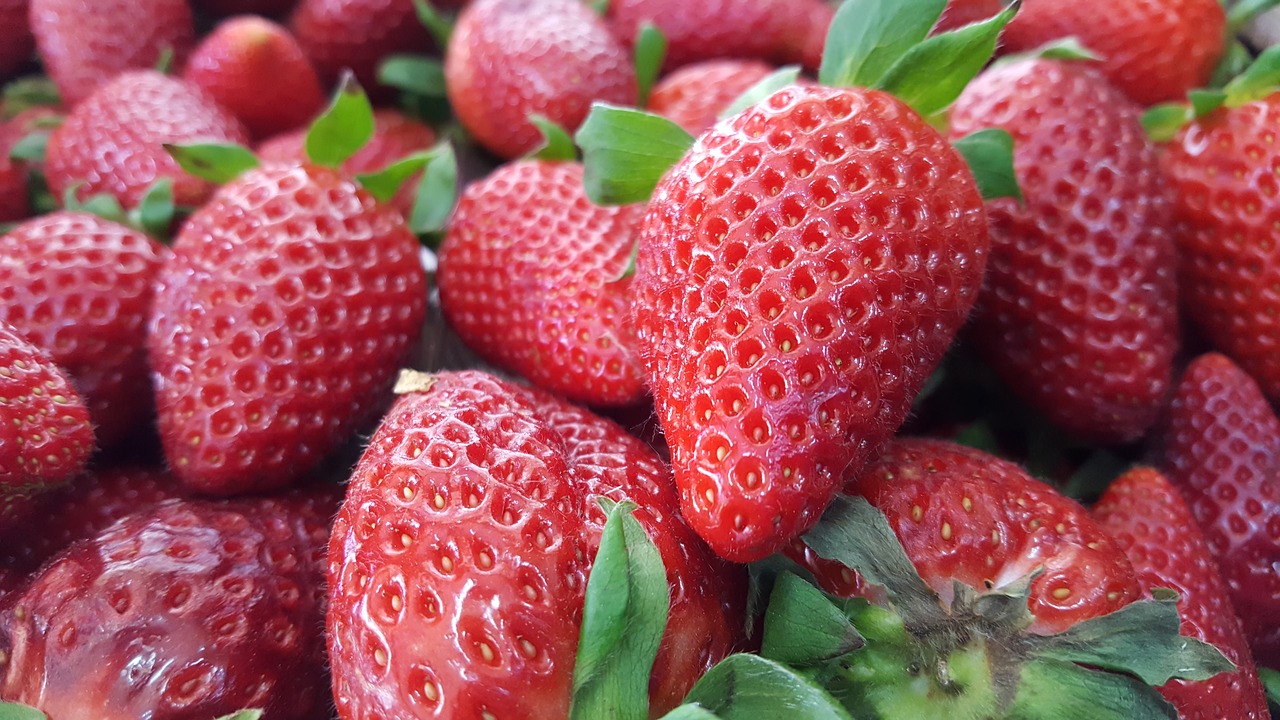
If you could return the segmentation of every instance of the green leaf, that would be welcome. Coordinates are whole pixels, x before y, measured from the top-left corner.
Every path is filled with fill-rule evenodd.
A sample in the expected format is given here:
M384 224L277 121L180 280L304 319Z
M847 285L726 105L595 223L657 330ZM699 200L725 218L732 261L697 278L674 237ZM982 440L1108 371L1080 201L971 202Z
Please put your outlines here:
M820 686L785 666L755 655L735 653L709 670L697 683L686 698L686 702L695 703L722 720L759 720L763 718L785 718L789 720L853 720L847 711Z
M1208 87L1213 88L1222 88L1236 77L1246 71L1254 60L1254 56L1247 46L1235 37L1231 37L1222 56L1212 74Z
M244 709L217 719L220 720L259 720L263 715L263 710L259 709Z
M1233 37L1246 25L1261 13L1280 5L1280 0L1238 0L1230 9L1227 19L1227 37Z
M589 4L596 13L602 17L606 15L609 9L610 4L610 0L587 0Z
M735 115L760 102L783 88L794 84L799 77L800 67L793 65L783 67L771 73L753 85L740 95L719 114L719 118L725 118Z
M55 107L61 105L61 99L55 83L48 77L43 75L32 75L20 78L4 85L0 100L0 107L3 107L3 116L8 119L30 108L46 106Z
M438 147L430 150L412 154L392 163L381 170L372 173L356 174L357 182L380 202L390 202L409 179L423 170L426 166L439 152Z
M1129 676L1088 669L1072 663L1047 659L1037 659L1023 666L1016 696L1006 716L1012 720L1157 720L1176 720L1178 713L1155 689Z
M574 672L574 693L569 720L648 720L648 680L668 618L669 598L665 569L659 552L632 513L636 506L628 502L613 504L601 497L600 502L608 515L598 552L587 584L583 618Z
M426 97L442 98L446 96L445 76L442 63L438 60L424 56L407 54L389 55L378 68L378 82L398 89L402 91Z
M572 138L564 128L545 116L538 114L529 115L529 120L542 132L544 142L529 155L542 160L561 161L572 161L577 159L577 150Z
M999 34L1018 12L1021 0L1016 0L1008 8L990 19L931 37L910 48L876 83L875 87L891 93L908 104L922 115L929 116L950 106L974 77L986 66L994 54Z
M1280 671L1265 667L1260 666L1256 669L1262 682L1269 705L1273 708L1272 712L1275 713L1275 709L1280 707Z
M42 162L45 156L50 133L42 130L29 133L12 146L9 153L9 158L14 161L33 162Z
M953 438L954 443L992 454L999 454L999 444L989 423L984 420L978 420L962 428Z
M8 702L0 702L0 720L48 720L47 716L42 712L32 707L16 703Z
M1099 60L1103 59L1087 47L1076 36L1071 36L1052 41L1038 48L1026 52L1003 55L992 64L996 66L1004 66L1032 59L1045 59L1071 61L1080 61Z
M1226 85L1223 90L1226 94L1225 104L1230 107L1237 107L1267 97L1280 86L1280 45L1265 49L1246 70Z
M874 87L890 68L927 36L937 22L946 6L946 0L846 0L836 12L829 29L818 79L823 86Z
M453 31L453 24L438 12L428 0L413 0L417 17L420 22L431 34L440 49L447 48Z
M307 134L305 143L307 157L314 163L336 168L361 149L372 137L375 131L375 121L372 107L367 96L350 71L346 71L328 108L312 124Z
M844 613L832 603L822 591L792 573L784 573L777 578L765 617L761 653L763 657L793 666L813 666L849 654L865 645L865 641Z
M984 200L1012 197L1021 203L1024 199L1016 175L1014 165L1014 140L1007 131L997 128L989 128L977 131L952 142L953 147L966 159Z
M1224 105L1228 99L1225 91L1217 90L1203 90L1197 89L1189 91L1188 96L1194 117L1201 118L1208 115Z
M458 169L456 156L452 145L446 142L435 149L434 156L426 163L413 206L408 220L411 231L420 236L438 234L444 229L456 203L458 194Z
M660 720L721 720L717 716L699 705L688 704L680 706L663 716Z
M1185 103L1165 103L1153 106L1144 113L1141 119L1142 124L1148 136L1156 143L1165 143L1171 141L1183 127L1191 121L1192 115L1190 106Z
M161 178L150 186L130 218L132 224L140 228L149 235L158 238L163 238L167 235L176 211L173 192L173 180L169 178Z
M89 213L108 220L122 224L127 222L127 215L117 199L113 196L105 193L92 196L82 202L79 198L79 192L84 183L78 183L65 190L62 201L64 208L70 211Z
M1091 500L1101 495L1111 483L1128 468L1128 463L1110 450L1100 449L1092 452L1085 461L1068 480L1061 490L1062 494L1078 500Z
M259 160L251 150L238 144L225 144L200 143L184 145L165 144L164 147L183 170L192 175L218 184L222 184L233 180L245 172L259 166Z
M681 159L694 142L694 138L670 120L641 111L597 102L575 136L576 143L583 150L585 170L584 186L589 198L598 205L618 205L647 201L661 178L667 170Z
M644 107L647 103L651 90L659 75L665 58L668 43L662 31L651 22L644 22L638 30L634 50L634 61L638 92L637 107Z
M172 46L167 45L162 47L153 68L157 72L161 74L168 75L172 72L175 58L174 50Z

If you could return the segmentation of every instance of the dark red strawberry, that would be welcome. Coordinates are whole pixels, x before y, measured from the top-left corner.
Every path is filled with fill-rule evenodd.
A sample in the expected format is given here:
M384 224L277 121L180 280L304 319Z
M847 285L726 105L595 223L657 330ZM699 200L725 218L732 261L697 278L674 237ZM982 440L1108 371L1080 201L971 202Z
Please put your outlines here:
M45 350L71 377L90 411L101 447L111 447L151 420L149 371L146 356L146 323L151 310L153 283L167 250L140 232L87 213L61 211L24 222L0 238L0 319L12 325L29 341Z
M69 106L79 103L122 72L155 67L163 52L172 52L179 67L194 43L194 23L187 0L30 0L30 23L45 70L57 84L62 100Z
M239 16L223 21L194 49L184 72L184 79L199 87L238 118L255 137L263 137L297 128L310 121L325 106L325 95L315 71L295 39L281 26L257 16Z
M1097 4L1091 0L1024 0L1019 13L1002 34L1003 47L1009 52L1028 51L1058 39L1074 37L1101 59L1100 66L1112 83L1140 104L1147 105L1183 98L1189 90L1206 85L1224 49L1226 22L1225 12L1218 0L1146 0L1118 4L1105 13L1099 13Z
M301 0L290 15L288 26L316 69L323 84L327 86L333 84L345 69L351 69L362 86L379 98L389 94L380 90L377 81L377 69L383 58L390 54L420 52L430 47L431 42L429 34L416 17L412 0Z
M82 200L99 193L112 194L126 208L136 206L149 187L159 178L172 178L175 203L199 206L212 190L212 184L183 172L162 145L168 143L209 142L246 143L248 135L237 119L192 84L151 71L141 71L122 74L77 105L50 137L46 158L46 174L50 189L59 198L70 188L79 186L78 197Z
M31 33L28 20L29 10L29 0L0 0L0 37L4 37L4 42L0 44L0 81L13 75L31 59L34 49L34 39Z
M1224 356L1213 354L1200 357L1189 366L1174 391L1163 448L1162 469L1181 492L1204 534L1221 571L1257 662L1269 666L1280 664L1280 626L1275 622L1280 609L1280 577L1275 570L1280 561L1280 421L1253 380Z
M1223 718L1261 720L1269 717L1263 690L1239 622L1205 540L1185 503L1167 479L1151 468L1137 468L1114 481L1092 511L1096 520L1117 542L1133 563L1141 589L1148 593L1154 588L1169 588L1179 593L1178 607L1182 633L1217 646L1236 666L1238 670L1196 683L1175 680L1161 688L1161 693L1177 707L1181 720L1218 720Z
M637 87L630 53L610 35L602 20L588 7L577 0L478 0L461 12L446 54L445 69L449 99L460 122L486 148L503 157L512 158L536 148L541 140L541 132L527 119L530 114L541 114L572 132L584 121L594 100L627 106L636 103Z
M935 28L935 33L953 30L972 23L988 19L999 13L1004 8L1000 0L949 0Z
M530 160L505 165L484 180L469 186L458 203L441 250L438 278L444 315L465 343L495 365L514 372L555 393L592 405L624 405L640 402L646 393L636 338L630 322L630 277L624 277L644 213L644 205L602 208L591 203L585 194L581 164Z
M321 626L324 599L322 550L326 542L331 500L290 498L229 503L170 501L124 519L90 539L75 544L44 568L11 603L2 621L9 642L0 655L0 697L37 707L58 720L134 720L141 717L213 718L250 706L265 709L266 717L307 719L323 717L328 707Z
M743 93L776 69L761 61L728 59L704 61L685 66L664 77L654 88L648 104L648 109L675 122L696 137L715 124L720 114Z
M339 172L313 165L277 166L253 170L224 186L182 228L159 278L148 340L161 435L167 459L177 476L192 490L222 494L281 487L297 480L385 407L396 372L408 358L423 324L427 287L416 240L399 213L378 204L373 197Z
M755 560L779 550L814 523L845 477L858 473L902 423L918 390L950 343L977 297L989 243L981 195L963 159L937 132L900 101L874 90L793 87L783 90L702 136L657 187L640 241L634 303L636 325L657 407L670 447L685 518L726 559Z
M992 251L974 328L976 347L1012 388L1056 425L1093 442L1115 444L1137 440L1156 420L1172 380L1172 357L1178 345L1176 255L1172 233L1172 193L1159 167L1157 155L1140 122L1141 109L1112 87L1100 73L1082 62L1032 59L992 68L967 87L951 111L951 136L956 139L985 128L1001 128L1013 135L1017 176L1026 202L1003 198L988 204Z

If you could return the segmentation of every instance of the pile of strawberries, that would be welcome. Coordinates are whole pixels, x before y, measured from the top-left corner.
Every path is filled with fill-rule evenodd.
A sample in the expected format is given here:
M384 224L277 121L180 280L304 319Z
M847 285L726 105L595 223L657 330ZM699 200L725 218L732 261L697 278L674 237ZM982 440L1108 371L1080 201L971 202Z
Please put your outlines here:
M914 718L1267 718L1280 693L1280 50L1245 46L1240 29L1278 1L1152 0L1105 5L1079 0L0 0L0 499L0 720L410 720L674 720Z

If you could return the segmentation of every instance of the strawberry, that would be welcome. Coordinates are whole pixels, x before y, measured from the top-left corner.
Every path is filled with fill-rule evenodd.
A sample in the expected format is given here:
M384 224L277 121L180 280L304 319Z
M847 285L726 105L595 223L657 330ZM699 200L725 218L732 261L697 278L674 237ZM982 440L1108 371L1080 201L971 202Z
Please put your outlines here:
M992 252L974 328L976 347L1008 384L1056 425L1094 442L1115 444L1135 441L1156 421L1172 379L1172 358L1178 344L1175 246L1171 235L1173 197L1159 166L1156 151L1140 123L1141 108L1110 86L1100 73L1082 62L1032 59L994 67L967 87L951 111L951 134L954 139L988 127L1003 128L1014 137L1015 165L1025 202L1004 198L988 203Z
M588 7L577 0L477 0L461 12L446 54L445 63L448 96L459 122L486 148L506 159L518 156L537 147L542 136L527 117L539 113L572 132L584 121L593 100L623 105L634 105L637 95L636 79L630 55L622 44L612 38L601 19Z
M324 92L314 69L294 38L283 27L257 16L239 16L223 21L194 49L184 72L184 79L202 89L212 98L234 114L256 138L297 128L310 121L325 105Z
M418 257L418 243L400 216L336 171L313 164L256 168L225 185L183 226L159 275L149 337L149 353L165 455L178 478L189 488L220 495L289 485L313 467L384 407L396 372L407 359L423 324L426 300L426 277Z
M1052 41L1073 36L1100 58L1100 66L1112 84L1142 105L1180 99L1190 90L1207 84L1224 48L1227 16L1218 0L1147 0L1119 4L1102 14L1093 0L1024 0L1020 12L1002 35L1005 50L1011 52L1029 51Z
M613 499L630 498L644 505L635 515L660 549L673 591L671 616L650 687L656 709L672 706L703 670L731 648L739 628L741 576L711 556L679 521L665 466L643 445L615 426L543 394L532 393L475 371L415 379L418 390L402 397L383 422L355 470L330 544L330 655L339 715L346 720L400 713L413 717L478 718L487 714L511 718L566 717L586 581L602 518L593 507L597 493Z
M212 184L183 172L165 150L162 144L192 142L247 142L244 126L194 85L148 70L122 74L76 106L50 137L46 157L46 174L50 189L58 197L79 184L77 196L81 199L100 193L112 194L126 208L136 206L148 188L159 178L172 178L175 203L199 206L212 190Z
M698 136L716 123L720 114L744 92L774 71L773 67L760 61L724 59L699 62L685 66L664 77L654 88L648 104L649 110L674 121L692 135Z
M19 143L33 133L44 131L45 127L60 120L58 112L53 108L45 106L34 106L22 110L8 120L0 123L0 223L17 221L29 217L32 213L28 178L31 173L43 169L42 160L26 160L13 157L12 153Z
M444 315L463 341L491 363L522 375L539 386L581 402L596 405L626 405L640 402L646 394L638 347L630 320L630 277L623 277L644 213L643 204L611 208L593 205L585 195L581 164L530 160L508 164L465 190L455 210L440 252L438 278Z
M1208 354L1193 361L1174 390L1162 452L1161 468L1182 494L1205 535L1258 663L1273 666L1280 662L1280 629L1275 620L1280 608L1280 579L1274 569L1280 561L1280 420L1268 404L1255 381L1222 355Z
M1244 636L1203 535L1196 527L1192 514L1169 481L1152 468L1136 468L1112 483L1091 513L1105 531L1111 534L1133 563L1139 583L1148 594L1154 588L1169 588L1179 593L1178 607L1182 634L1216 645L1238 669L1195 684L1176 680L1161 688L1162 694L1176 706L1182 720L1218 720L1228 708L1230 718L1261 720L1269 717L1261 685Z
M138 426L150 423L152 410L144 399L151 393L144 338L153 295L152 283L168 250L142 233L87 213L61 211L29 220L0 237L0 320L9 323L29 341L42 348L67 372L87 404L101 447L115 446Z
M956 29L966 25L988 19L1000 12L1002 8L1001 0L948 0L940 19L935 27L935 32L943 32Z
M323 717L329 702L324 691L322 550L325 542L332 499L296 497L228 503L171 501L123 519L92 538L76 543L48 565L13 599L3 621L8 639L6 651L0 655L0 697L34 706L59 720L109 720L146 717L214 718L247 707L263 708L267 717L308 719Z
M0 43L0 80L11 77L28 62L34 52L34 39L31 33L28 18L29 0L0 0L0 37L6 38L4 43Z
M977 295L988 248L986 217L976 185L961 156L915 112L893 97L872 89L786 88L703 135L658 185L641 235L633 304L635 322L658 411L669 443L686 519L721 556L738 562L759 559L780 549L817 520L842 478L859 472L903 421L916 394L967 315Z
M412 0L300 0L289 17L288 27L311 61L324 85L334 84L344 69L352 70L361 85L378 96L377 68L385 56L396 53L420 52L431 44L430 35L416 18Z
M194 41L194 20L186 0L30 0L30 20L40 57L46 71L57 84L62 100L70 106L80 102L116 76L127 71L155 67L163 52L172 52L179 68Z

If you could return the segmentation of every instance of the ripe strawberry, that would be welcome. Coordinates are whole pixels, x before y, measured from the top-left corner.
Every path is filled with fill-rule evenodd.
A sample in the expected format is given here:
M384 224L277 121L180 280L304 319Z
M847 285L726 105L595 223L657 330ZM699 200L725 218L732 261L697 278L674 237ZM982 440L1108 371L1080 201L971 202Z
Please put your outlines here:
M918 390L946 349L977 297L988 248L986 218L975 182L960 155L913 111L887 94L865 89L787 88L703 135L657 187L641 237L633 303L636 327L657 406L670 445L685 518L722 557L736 561L762 559L814 524L844 477L857 473L902 423Z
M28 62L34 52L34 39L31 33L28 20L29 10L29 0L0 0L0 37L6 39L0 45L0 81L13 75Z
M1196 359L1187 369L1174 391L1163 449L1162 469L1182 494L1205 535L1258 663L1270 666L1280 663L1280 628L1275 621L1280 608L1280 578L1274 570L1280 559L1280 422L1254 381L1222 355L1209 354Z
M633 106L638 95L631 55L609 33L602 20L588 7L577 0L476 0L461 13L445 57L448 97L460 122L484 147L505 158L513 158L537 147L542 133L527 119L530 114L542 114L572 132L584 121L593 101Z
M631 498L643 507L635 515L660 549L673 591L673 607L650 687L655 711L670 707L709 665L732 648L740 625L741 573L716 560L679 520L665 467L650 450L615 426L541 393L526 391L479 372L435 375L423 390L402 397L384 420L355 471L330 544L330 654L339 713L346 720L403 712L406 717L478 718L487 713L509 717L564 717L567 713L586 580L603 519L593 507L597 493L614 499Z
M172 51L179 68L194 42L194 24L190 8L185 0L30 0L30 20L40 57L46 71L57 84L62 100L70 106L80 102L116 76L127 71L154 67L164 51Z
M223 503L173 500L121 520L93 538L75 544L42 570L11 603L3 620L9 643L0 657L0 697L38 707L57 720L110 720L147 717L213 718L247 707L264 708L266 717L308 719L323 717L327 707L321 622L323 610L323 564L319 552L325 544L331 502L324 500L289 498Z
M64 368L85 400L102 447L111 447L151 420L149 372L146 357L146 324L151 308L153 282L168 250L142 233L87 213L62 211L29 220L0 237L0 321L7 322Z
M1177 193L1177 215L1181 225L1178 241L1181 254L1180 281L1184 309L1214 347L1228 355L1259 382L1267 396L1280 400L1280 251L1275 227L1267 211L1280 191L1273 165L1280 157L1272 148L1278 136L1273 124L1280 121L1280 92L1235 108L1222 108L1182 129L1162 158Z
M1082 62L1034 59L992 68L967 87L951 111L951 137L958 138L989 126L1004 129L1014 137L1015 167L1026 202L1003 198L988 204L992 252L974 328L977 348L1016 392L1058 426L1100 444L1136 441L1156 421L1172 379L1172 358L1178 344L1175 246L1171 236L1173 200L1153 147L1140 122L1141 109L1108 84L1101 74Z
M640 402L646 394L638 347L630 318L631 277L623 277L645 212L643 205L604 208L591 203L583 189L583 169L580 164L530 160L509 164L466 189L455 210L440 252L438 278L444 315L463 341L492 364L519 374L545 389L590 405L626 405Z
M1095 519L1117 542L1133 563L1141 589L1148 593L1154 588L1168 588L1179 592L1178 609L1182 619L1181 632L1217 646L1238 669L1198 683L1175 680L1161 688L1161 693L1177 707L1182 720L1217 720L1224 717L1257 720L1269 717L1260 681L1239 622L1206 543L1185 503L1167 479L1151 468L1137 468L1114 482L1092 511Z
M1112 83L1140 104L1147 105L1183 98L1190 89L1206 85L1224 49L1226 22L1225 12L1218 0L1143 0L1115 5L1110 12L1100 13L1094 0L1024 0L1019 13L1002 34L1003 45L1008 52L1028 51L1055 40L1073 36L1100 58L1100 67Z
M694 136L700 135L716 123L720 114L744 92L774 71L773 67L760 61L727 59L705 61L685 66L664 77L654 88L649 100L648 109L673 121Z
M420 52L431 44L429 33L417 19L412 0L301 0L290 15L288 27L311 61L324 85L333 85L345 69L353 71L360 84L377 98L387 94L378 90L377 69L384 56L396 53Z
M172 178L175 203L199 206L212 190L212 184L183 172L162 146L167 143L204 142L247 143L247 134L238 120L193 85L149 70L122 74L76 106L50 137L46 158L46 174L50 189L59 198L70 188L83 183L77 195L82 200L100 192L113 195L126 208L136 206L149 187L159 178Z
M192 53L184 73L184 79L202 89L212 98L234 114L255 137L262 137L300 127L312 119L325 106L325 96L314 69L294 38L283 27L257 16L239 16L222 21Z
M424 319L427 281L418 257L418 243L398 213L376 203L372 196L336 171L312 165L256 168L224 186L183 227L159 276L148 340L162 442L171 468L187 487L204 492L226 494L285 486L297 480L384 407L396 372L414 347Z
M988 19L999 13L1004 8L1000 0L949 0L933 32L938 33L953 30L970 24Z

